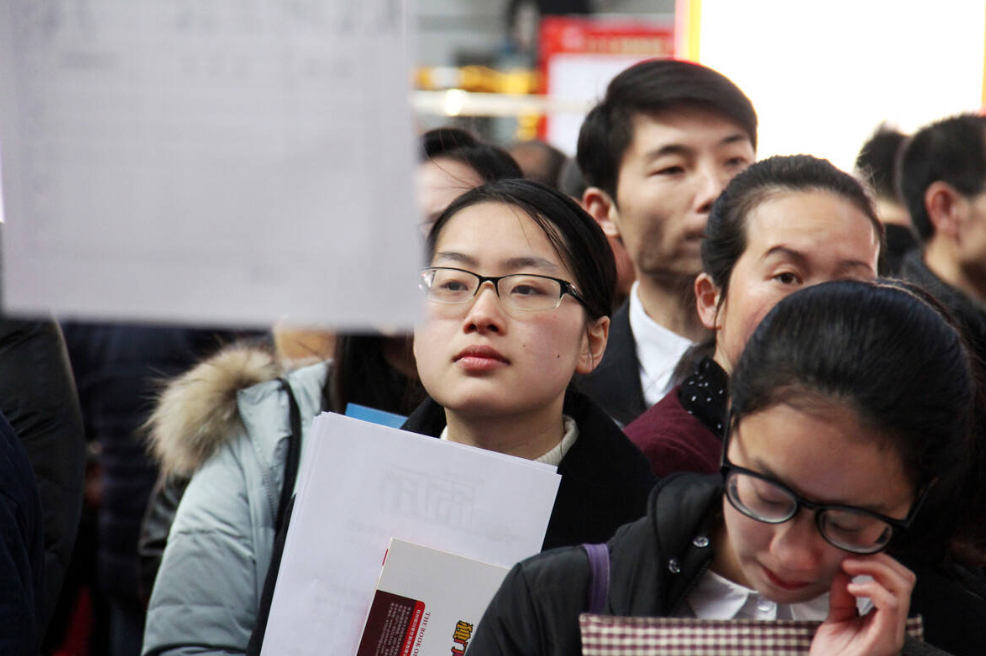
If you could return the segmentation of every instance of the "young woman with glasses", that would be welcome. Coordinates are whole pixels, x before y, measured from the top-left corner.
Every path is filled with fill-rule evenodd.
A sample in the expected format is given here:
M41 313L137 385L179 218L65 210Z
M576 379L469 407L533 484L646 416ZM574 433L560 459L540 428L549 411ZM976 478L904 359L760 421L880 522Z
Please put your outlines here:
M536 182L508 179L473 189L456 200L436 221L427 243L429 266L420 273L426 312L414 335L414 351L420 380L430 397L408 418L405 429L558 466L562 478L543 548L609 539L618 526L644 515L647 496L655 480L644 457L600 408L569 385L575 373L589 373L599 362L605 350L616 273L612 253L599 226L569 197Z
M663 479L650 498L647 518L621 528L608 544L610 578L603 613L621 616L692 617L706 619L795 619L823 621L811 644L811 654L897 654L915 647L904 639L905 619L912 614L922 613L927 643L955 654L980 654L986 637L986 605L970 572L954 567L953 538L965 522L982 523L982 488L974 470L981 468L981 439L969 431L976 387L962 339L920 292L891 283L844 281L816 285L781 300L757 328L733 371L731 410L720 475L678 474ZM472 656L496 654L561 655L580 653L578 614L587 610L592 577L585 549L559 549L524 561L513 568L482 619L469 650ZM947 573L967 579L965 587Z

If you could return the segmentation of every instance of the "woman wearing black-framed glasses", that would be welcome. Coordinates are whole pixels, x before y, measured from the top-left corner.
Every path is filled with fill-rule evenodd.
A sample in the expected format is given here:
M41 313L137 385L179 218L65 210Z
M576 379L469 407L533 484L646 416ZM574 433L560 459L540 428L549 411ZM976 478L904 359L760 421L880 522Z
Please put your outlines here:
M599 406L572 386L573 376L591 372L600 362L606 347L616 274L614 259L600 227L575 201L560 192L529 180L508 180L484 185L462 195L436 220L427 240L428 267L420 271L419 286L424 302L423 318L414 330L414 352L420 379L429 396L410 416L403 429L557 466L561 481L542 545L545 549L608 539L620 525L644 515L648 495L656 480L643 456Z
M879 654L925 653L904 638L905 619L921 613L926 641L953 654L979 654L986 639L986 607L980 570L983 553L958 549L964 529L977 529L983 518L983 489L976 469L982 466L982 437L970 437L976 387L962 338L923 292L895 282L826 282L781 299L752 335L731 380L731 416L719 475L680 474L663 479L651 497L647 518L621 528L607 545L609 582L602 613L623 616L693 617L703 619L802 619L822 622L811 645L812 654ZM471 656L526 654L559 656L580 651L579 620L598 575L582 549L564 549L528 559L515 567L490 605L470 646ZM958 560L974 555L961 569Z

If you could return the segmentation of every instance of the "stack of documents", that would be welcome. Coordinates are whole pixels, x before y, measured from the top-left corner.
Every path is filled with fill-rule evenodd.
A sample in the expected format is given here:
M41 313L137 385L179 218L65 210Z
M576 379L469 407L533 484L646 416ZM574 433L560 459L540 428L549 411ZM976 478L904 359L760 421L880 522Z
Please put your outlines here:
M263 654L355 654L388 546L393 538L504 567L540 551L560 480L555 467L327 413L316 418L304 448L297 493L265 639Z

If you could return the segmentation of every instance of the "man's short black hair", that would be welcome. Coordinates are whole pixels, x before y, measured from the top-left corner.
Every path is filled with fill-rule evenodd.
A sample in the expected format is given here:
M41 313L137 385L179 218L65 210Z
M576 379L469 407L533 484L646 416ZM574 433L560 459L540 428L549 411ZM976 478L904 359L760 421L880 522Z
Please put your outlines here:
M669 59L656 59L639 63L623 71L610 82L604 98L587 116L582 125L578 141L577 160L588 184L602 189L615 199L619 171L623 156L633 140L633 120L636 115L649 115L672 109L693 108L711 111L737 123L746 133L755 150L757 141L757 115L750 100L731 80L714 70L698 64Z
M857 156L854 167L861 177L868 181L877 197L895 200L898 198L897 185L897 166L902 145L907 141L907 135L882 123L873 135L863 146Z
M986 189L986 118L970 113L948 118L929 125L917 132L904 147L900 164L900 193L921 239L926 241L934 235L934 227L925 208L925 194L929 186L936 181L945 182L967 197L975 196Z

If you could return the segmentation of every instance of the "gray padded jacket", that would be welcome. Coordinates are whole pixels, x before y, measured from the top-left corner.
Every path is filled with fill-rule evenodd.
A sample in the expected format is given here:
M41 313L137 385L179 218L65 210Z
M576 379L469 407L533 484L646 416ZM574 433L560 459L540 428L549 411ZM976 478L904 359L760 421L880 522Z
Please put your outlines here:
M275 518L279 501L290 426L288 397L278 380L269 380L235 392L235 408L226 408L228 416L217 421L225 429L212 431L203 444L194 436L187 436L177 444L156 444L156 449L174 460L193 452L189 460L195 472L177 511L151 597L142 653L146 656L161 654L244 654L252 632L273 547ZM302 460L311 419L322 410L322 391L330 366L323 362L287 374L302 417ZM208 408L210 401L202 398L202 375L187 382L196 392L192 395ZM210 415L223 410L223 403L212 396ZM228 379L211 391L220 396L229 391Z

